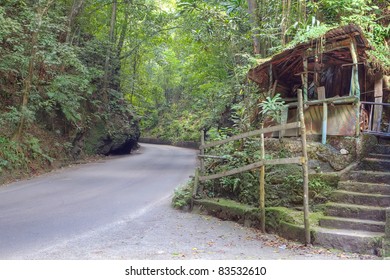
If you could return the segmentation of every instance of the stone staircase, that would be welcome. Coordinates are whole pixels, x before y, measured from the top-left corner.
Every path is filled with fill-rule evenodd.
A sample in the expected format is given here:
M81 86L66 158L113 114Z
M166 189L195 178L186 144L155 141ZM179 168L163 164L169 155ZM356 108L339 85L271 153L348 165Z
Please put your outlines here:
M379 254L382 247L382 240L385 235L386 207L390 207L390 145L377 144L367 158L363 159L356 169L350 172L346 178L339 182L339 188L333 194L330 202L326 204L325 215L320 221L320 227L315 229L314 243L326 247L340 249L349 252L364 254Z

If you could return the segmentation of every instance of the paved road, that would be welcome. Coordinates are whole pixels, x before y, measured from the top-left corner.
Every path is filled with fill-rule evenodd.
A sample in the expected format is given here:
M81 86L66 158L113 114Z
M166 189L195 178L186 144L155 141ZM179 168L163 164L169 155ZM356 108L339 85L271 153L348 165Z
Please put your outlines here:
M130 155L104 160L90 164L76 166L27 181L20 182L0 187L0 259L22 259L34 253L55 245L123 222L142 215L146 211L161 201L165 201L172 194L175 187L186 182L193 171L196 163L194 150L164 146L151 145L143 144L140 150Z
M170 197L175 187L185 182L193 172L195 164L195 151L180 148L142 144L142 148L134 154L64 169L37 178L0 187L0 259L175 259L325 259L360 258L360 256L328 251L320 248L306 248L301 245L281 239L274 235L264 234L256 230L243 227L233 222L223 221L209 216L175 210L170 207Z

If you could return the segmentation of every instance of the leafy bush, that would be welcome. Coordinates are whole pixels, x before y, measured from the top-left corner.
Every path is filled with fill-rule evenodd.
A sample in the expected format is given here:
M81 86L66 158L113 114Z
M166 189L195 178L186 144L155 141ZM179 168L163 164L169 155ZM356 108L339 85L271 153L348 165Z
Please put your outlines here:
M172 206L175 208L182 209L187 206L190 205L192 197L193 191L193 180L186 185L175 189L173 198L172 199Z
M16 142L4 137L0 137L0 173L6 170L10 171L17 170L23 170L28 171L30 167L30 163L34 161L40 162L42 164L46 163L50 163L54 160L44 152L41 148L39 139L36 138L36 137L28 136L24 142Z

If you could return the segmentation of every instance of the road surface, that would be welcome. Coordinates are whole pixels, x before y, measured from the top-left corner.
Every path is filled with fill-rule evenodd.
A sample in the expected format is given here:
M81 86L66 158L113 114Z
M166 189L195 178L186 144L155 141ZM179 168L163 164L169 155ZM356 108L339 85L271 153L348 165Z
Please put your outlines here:
M287 241L270 234L263 234L257 230L243 227L233 222L224 221L205 215L183 212L170 208L170 201L174 189L187 181L189 176L193 174L196 163L194 150L165 146L142 144L142 148L131 155L111 158L93 163L71 167L36 178L0 187L0 259L60 259L71 260L110 259L114 260L125 259L171 259L175 260L192 259L328 259L361 258L360 256L328 251L324 249L315 247L307 248L299 244Z
M34 253L68 240L129 220L141 215L150 208L162 201L166 201L172 194L175 187L185 183L193 173L196 163L194 150L173 147L142 144L142 148L133 154L109 159L65 169L37 178L0 187L0 259L23 259Z

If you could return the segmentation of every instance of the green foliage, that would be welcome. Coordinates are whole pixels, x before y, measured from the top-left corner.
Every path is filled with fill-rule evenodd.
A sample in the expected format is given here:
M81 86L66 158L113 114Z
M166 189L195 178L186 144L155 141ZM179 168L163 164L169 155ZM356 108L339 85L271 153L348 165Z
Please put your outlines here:
M175 189L173 198L172 199L172 206L175 208L181 209L186 206L189 206L191 202L193 191L193 181L190 182L184 186Z
M12 170L14 168L26 168L27 166L27 159L20 146L18 142L11 141L6 138L2 137L0 137L0 172L5 170L4 169Z
M280 96L280 94L277 94L273 97L265 97L267 98L258 105L262 109L263 117L269 117L273 120L274 120L278 123L282 122L281 121L282 111L284 110L285 106L283 99Z
M0 137L0 174L5 171L22 170L28 171L31 161L39 161L47 163L47 162L51 163L53 159L43 152L40 145L40 140L32 136L29 136L24 143L12 141L4 137Z

